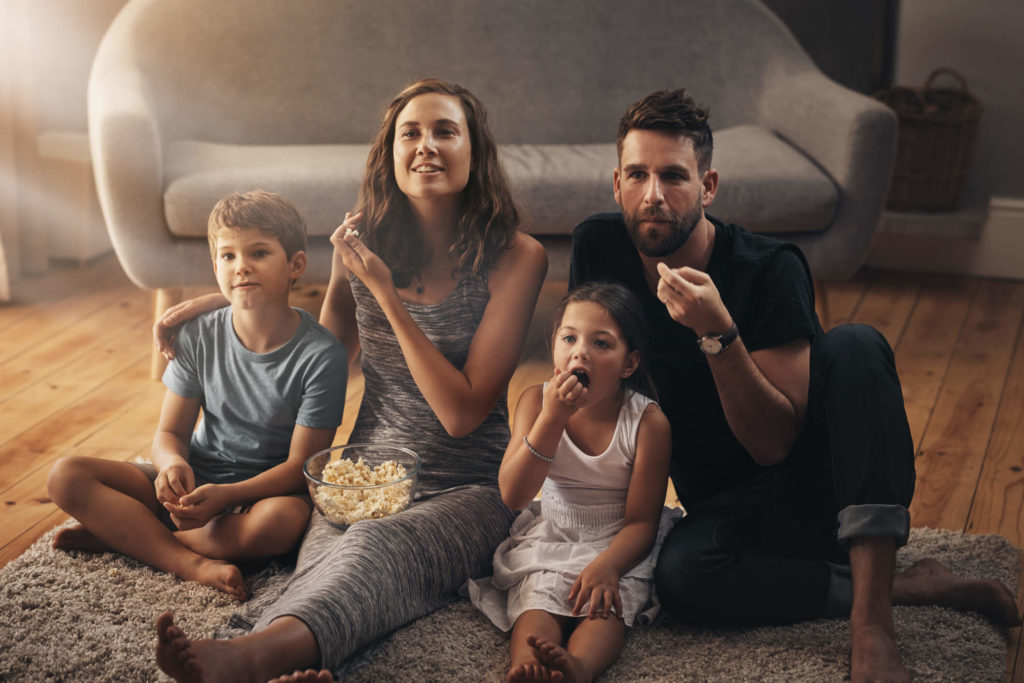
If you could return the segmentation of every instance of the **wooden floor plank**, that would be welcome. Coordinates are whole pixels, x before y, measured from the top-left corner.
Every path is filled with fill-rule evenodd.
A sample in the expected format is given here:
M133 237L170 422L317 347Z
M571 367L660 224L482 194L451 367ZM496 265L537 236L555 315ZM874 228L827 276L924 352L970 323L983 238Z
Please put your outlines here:
M1013 346L1007 339L1016 340L1024 307L1024 284L984 281L977 288L971 309L917 457L918 485L910 512L917 525L961 530L965 528L1011 358Z
M986 456L978 479L977 494L968 519L967 530L978 533L998 533L1019 547L1024 544L1024 335L1018 330L1014 354L991 434Z
M892 347L896 348L913 311L920 293L920 277L903 273L887 272L879 272L865 292L854 314L850 315L850 321L872 326L884 335Z
M119 297L97 310L94 314L71 325L60 335L55 335L0 364L0 404L30 385L52 378L50 384L60 384L69 367L79 359L95 351L97 343L115 351L119 345L124 346L132 343L131 349L136 352L139 348L136 336L126 340L126 330L143 324L148 338L151 313L148 298L141 293L130 297Z
M824 283L827 298L828 314L826 319L821 308L824 302L818 301L818 311L822 326L826 330L843 323L850 322L867 290L875 276L874 271L862 270L853 278L846 281L830 282Z
M51 467L49 463L41 464L28 472L15 484L3 492L1 500L5 508L5 524L0 530L0 552L20 537L26 529L36 526L58 509L46 493L45 482ZM71 449L64 455L74 455L124 461L134 459L136 452L129 450L116 450L86 447Z
M895 349L896 364L903 390L904 403L914 443L919 449L955 349L969 312L977 281L960 278L937 277L925 279L910 319Z
M23 477L18 474L33 470L36 465L50 463L61 455L70 451L136 403L147 390L138 388L149 375L148 355L69 406L53 413L0 446L0 492L5 491Z

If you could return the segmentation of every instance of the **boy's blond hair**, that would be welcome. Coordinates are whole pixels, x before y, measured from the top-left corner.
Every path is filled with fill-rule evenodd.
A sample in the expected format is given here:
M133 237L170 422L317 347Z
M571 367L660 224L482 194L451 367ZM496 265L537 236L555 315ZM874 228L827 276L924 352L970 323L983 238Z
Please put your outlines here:
M289 261L297 251L305 251L307 247L306 225L299 211L291 202L276 194L262 190L254 190L246 193L235 193L222 198L212 210L208 220L208 240L211 252L211 258L216 259L217 237L223 229L253 229L278 240L284 249Z

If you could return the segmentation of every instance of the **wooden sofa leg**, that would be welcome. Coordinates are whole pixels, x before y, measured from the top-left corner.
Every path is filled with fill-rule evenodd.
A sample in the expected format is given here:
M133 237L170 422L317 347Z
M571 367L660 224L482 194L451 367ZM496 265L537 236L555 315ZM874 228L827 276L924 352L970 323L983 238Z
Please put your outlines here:
M170 308L183 300L183 289L179 288L157 289L154 294L154 322L160 318L162 314ZM151 378L158 381L162 378L167 362L159 352L154 344L152 349L151 362Z

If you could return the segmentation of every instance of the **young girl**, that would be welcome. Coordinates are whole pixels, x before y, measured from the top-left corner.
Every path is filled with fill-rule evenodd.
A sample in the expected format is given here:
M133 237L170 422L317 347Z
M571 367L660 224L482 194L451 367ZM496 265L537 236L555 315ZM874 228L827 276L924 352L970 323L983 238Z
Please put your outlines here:
M506 540L495 551L492 577L467 584L472 602L502 630L512 629L509 681L546 680L589 681L605 670L619 655L626 630L650 603L655 547L680 514L664 507L670 456L670 424L651 397L653 393L644 365L645 327L640 304L629 290L617 284L589 283L571 292L557 307L552 341L554 370L552 380L524 391L516 412L512 438L500 467L499 484L503 500L512 509L523 509ZM532 501L541 490L541 501Z

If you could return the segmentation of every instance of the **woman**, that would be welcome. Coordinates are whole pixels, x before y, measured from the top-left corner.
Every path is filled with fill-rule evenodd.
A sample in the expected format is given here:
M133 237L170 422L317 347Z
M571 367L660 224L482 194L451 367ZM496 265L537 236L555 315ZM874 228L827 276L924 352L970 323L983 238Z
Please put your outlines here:
M341 533L316 514L300 552L295 573L281 596L263 610L251 633L232 640L188 640L166 612L158 621L158 664L176 680L260 680L313 666L335 671L354 650L445 604L466 579L488 573L493 550L507 534L511 518L496 487L498 469L509 434L505 391L517 364L546 269L546 257L540 243L516 230L517 217L480 102L464 88L436 80L423 80L404 89L390 105L369 156L358 209L332 235L335 259L320 321L344 344L352 358L360 349L366 389L350 441L408 444L423 458L417 501L409 510L388 518L359 523Z

